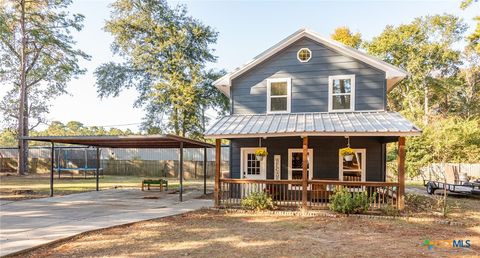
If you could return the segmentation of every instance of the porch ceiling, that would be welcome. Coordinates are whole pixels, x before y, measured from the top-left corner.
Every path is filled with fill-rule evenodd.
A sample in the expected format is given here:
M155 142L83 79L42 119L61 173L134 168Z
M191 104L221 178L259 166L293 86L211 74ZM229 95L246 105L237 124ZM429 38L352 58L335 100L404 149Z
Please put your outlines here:
M326 113L328 112L308 113L274 114L242 115L237 115L225 116L218 120L205 134L205 138L242 138L265 137L304 136L412 136L421 134L421 130L411 122L395 112L383 111L366 112Z

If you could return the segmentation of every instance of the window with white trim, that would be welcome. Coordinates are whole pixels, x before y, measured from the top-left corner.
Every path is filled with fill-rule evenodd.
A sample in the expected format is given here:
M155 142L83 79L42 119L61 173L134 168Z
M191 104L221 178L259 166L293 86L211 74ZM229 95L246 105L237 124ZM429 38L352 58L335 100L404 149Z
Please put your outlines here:
M291 78L281 78L277 79L267 79L267 113L290 113L291 107Z
M329 111L354 111L355 103L355 75L339 75L337 76L329 76L329 99L328 103L329 107Z
M309 61L311 59L312 55L312 53L310 49L306 48L301 48L297 53L297 58L300 62L304 63Z

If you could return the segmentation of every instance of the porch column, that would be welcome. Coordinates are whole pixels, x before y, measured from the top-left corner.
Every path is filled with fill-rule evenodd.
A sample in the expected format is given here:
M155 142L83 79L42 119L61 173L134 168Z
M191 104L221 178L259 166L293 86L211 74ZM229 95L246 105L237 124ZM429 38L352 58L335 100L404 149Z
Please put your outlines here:
M405 189L405 137L399 137L398 142L398 155L397 159L398 163L398 184L399 182L398 197L397 204L399 210L403 210L405 205L404 201Z
M306 136L304 137L303 138L303 153L302 158L303 156L302 165L302 209L306 210L307 208L307 202L308 194L307 190L308 186L308 176L307 172L308 164L308 137Z
M219 207L220 205L220 194L221 188L220 184L221 168L221 139L216 139L215 156L215 172L214 189L214 193L215 207Z
M53 187L54 181L54 160L55 156L54 149L55 147L54 142L51 142L51 159L50 176L50 197L53 197L54 193L54 185Z

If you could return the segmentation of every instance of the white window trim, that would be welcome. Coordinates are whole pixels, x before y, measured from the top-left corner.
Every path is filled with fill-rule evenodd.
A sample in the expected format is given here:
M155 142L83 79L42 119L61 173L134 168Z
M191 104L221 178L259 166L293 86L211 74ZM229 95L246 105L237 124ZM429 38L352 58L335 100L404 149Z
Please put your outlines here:
M358 152L362 154L362 159L361 178L361 182L365 182L366 180L366 149L353 149L356 154ZM342 157L339 153L339 181L343 181L343 176L344 172L343 165L343 155Z
M299 148L297 149L288 149L288 180L292 180L292 169L291 165L292 161L292 154L295 153L303 153L303 149ZM309 178L307 179L312 180L313 178L314 165L313 158L313 150L314 149L310 148L308 150L309 157L309 161L310 165L308 169L310 173L308 173Z
M351 75L343 75L329 76L328 79L328 111L331 112L345 112L354 111L355 109L355 75L353 74ZM333 94L333 80L337 80L335 79L350 79L351 81L351 93L335 94ZM333 109L333 105L332 96L334 95L350 95L350 109Z
M275 78L273 79L267 79L267 114L286 113L290 113L291 111L291 78ZM287 82L287 96L286 94L287 100L287 110L285 111L271 111L271 83L275 83L276 82ZM280 95L282 96L274 96L277 97L285 97L285 95Z
M259 147L251 148L253 147L249 147L247 148L241 148L241 151L240 156L241 154L240 161L240 178L242 179L246 178L244 176L244 165L246 156L246 152L254 152L258 149L262 149L266 151L267 151L267 148L265 147ZM267 161L267 157L265 157L260 163L261 165L260 170L261 168L261 172L260 177L263 173L264 177L265 178L261 178L266 180L267 175L266 170Z
M302 48L298 50L297 53L297 60L301 62L301 63L305 63L310 61L312 57L312 51L308 48ZM306 60L301 60L299 56L299 55L302 50L306 50L310 53L310 57Z

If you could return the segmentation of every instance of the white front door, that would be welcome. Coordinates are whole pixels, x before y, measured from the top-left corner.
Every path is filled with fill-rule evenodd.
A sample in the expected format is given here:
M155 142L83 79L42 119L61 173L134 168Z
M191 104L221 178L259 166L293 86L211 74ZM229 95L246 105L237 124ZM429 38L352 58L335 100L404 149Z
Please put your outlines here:
M288 149L288 180L302 180L303 166L303 149ZM307 176L310 181L313 177L313 149L308 149L307 166ZM295 189L301 187L301 185L299 186L294 185L290 185L290 189Z
M257 160L255 155L255 151L260 148L241 148L241 178L246 179L255 179L266 180L266 163L267 157L264 157L262 161ZM265 150L267 148L261 148Z

